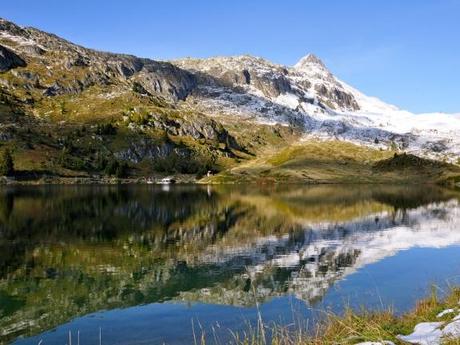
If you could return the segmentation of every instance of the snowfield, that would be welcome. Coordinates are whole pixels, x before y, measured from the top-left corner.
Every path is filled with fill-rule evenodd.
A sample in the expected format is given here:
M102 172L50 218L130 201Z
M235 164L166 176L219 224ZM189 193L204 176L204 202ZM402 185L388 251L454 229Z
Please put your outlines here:
M232 83L234 87L213 83L198 87L200 92L191 97L200 110L209 114L236 116L252 119L261 123L292 125L300 127L304 130L306 138L337 139L382 149L395 148L424 157L453 161L457 161L460 151L460 115L439 113L414 114L383 102L377 98L367 96L335 77L316 56L309 54L292 67L277 65L263 59L249 56L223 57L204 59L185 59L172 62L180 67L195 72L206 73L218 79L224 78L227 84Z

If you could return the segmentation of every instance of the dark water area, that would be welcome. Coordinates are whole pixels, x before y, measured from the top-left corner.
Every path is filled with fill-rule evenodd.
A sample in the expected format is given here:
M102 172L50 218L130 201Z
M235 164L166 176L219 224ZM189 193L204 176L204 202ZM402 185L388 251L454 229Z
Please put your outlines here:
M312 326L325 310L340 313L347 307L380 310L391 306L399 313L409 310L419 298L426 296L434 283L441 293L460 281L460 192L428 186L292 186L268 187L244 186L55 186L0 188L0 343L29 344L69 344L69 331L75 345L79 333L80 345L101 344L194 344L194 336L208 335L210 344L217 338L224 343L232 340L232 333L242 333L256 324L259 313L265 324L276 323L290 327Z

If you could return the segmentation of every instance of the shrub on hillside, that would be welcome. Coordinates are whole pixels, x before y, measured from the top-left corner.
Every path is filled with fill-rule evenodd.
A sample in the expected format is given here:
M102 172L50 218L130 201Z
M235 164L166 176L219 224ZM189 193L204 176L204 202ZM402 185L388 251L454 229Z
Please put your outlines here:
M72 155L70 151L70 149L65 147L66 148L63 148L58 158L58 164L62 166L64 168L75 171L82 171L87 170L87 168L86 164L83 160L78 157Z
M114 125L110 123L105 123L107 124L98 124L96 127L96 134L101 135L112 135L116 134L117 129Z
M143 85L138 82L134 82L132 86L132 91L139 94L144 95L149 95L149 93L143 86Z
M14 173L14 164L12 156L9 150L5 149L2 153L1 157L0 158L0 175L5 176L12 176Z
M115 159L110 159L106 164L104 171L105 174L118 177L119 178L126 177L128 168L128 166L126 162L119 162L119 161Z

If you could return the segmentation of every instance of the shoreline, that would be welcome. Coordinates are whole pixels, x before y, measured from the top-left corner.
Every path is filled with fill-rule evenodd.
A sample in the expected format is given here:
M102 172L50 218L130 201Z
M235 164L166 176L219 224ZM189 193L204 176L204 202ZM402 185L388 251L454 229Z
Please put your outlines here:
M47 176L34 179L19 179L3 177L0 177L0 186L11 186L44 185L152 185L193 184L199 184L195 178L191 176L182 176L178 177L175 183L168 184L155 181L151 181L149 177L122 178L112 177L73 177L51 176Z
M257 328L239 340L238 344L257 345L322 345L326 344L361 345L393 345L402 344L437 345L460 345L460 287L453 287L444 298L439 299L434 286L431 295L417 301L415 307L406 313L399 315L390 307L379 311L365 310L355 311L351 308L346 310L343 314L339 315L325 311L325 318L319 321L312 333L300 326L294 329L276 324L266 324L260 319ZM267 333L272 335L267 337Z
M312 185L310 186L324 185L411 185L415 186L420 185L431 185L447 187L460 187L460 183L438 182L429 180L425 181L361 181L301 181L272 181L268 182L250 181L231 181L221 182L201 180L197 180L195 176L187 176L175 177L176 181L173 183L164 183L157 181L151 181L145 177L127 178L105 177L62 177L54 176L52 177L44 177L36 179L16 179L12 178L0 177L0 186L32 186L55 185L151 185L160 186L183 185L256 185L264 186L277 185Z

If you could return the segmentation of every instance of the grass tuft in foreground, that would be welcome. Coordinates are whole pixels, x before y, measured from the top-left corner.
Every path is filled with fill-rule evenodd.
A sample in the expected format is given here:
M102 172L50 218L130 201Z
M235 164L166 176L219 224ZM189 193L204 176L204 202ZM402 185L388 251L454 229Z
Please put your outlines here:
M427 322L452 321L460 312L459 304L460 296L460 288L453 288L447 297L439 299L434 288L431 296L418 302L412 311L400 316L395 315L394 311L390 309L383 311L374 312L363 310L358 312L348 309L340 316L325 312L325 317L319 322L313 331L308 331L307 328L298 327L294 329L277 325L264 325L260 317L257 327L252 328L241 336L233 333L234 343L241 345L325 345L332 344L350 345L365 342L379 342L390 341L396 344L408 344L398 339L397 336L410 334L418 323ZM214 334L211 341L202 336L195 344L205 345L207 343L221 343ZM441 344L451 345L460 343L460 339L442 339ZM445 314L441 317L437 317L440 312L453 308L455 312Z

